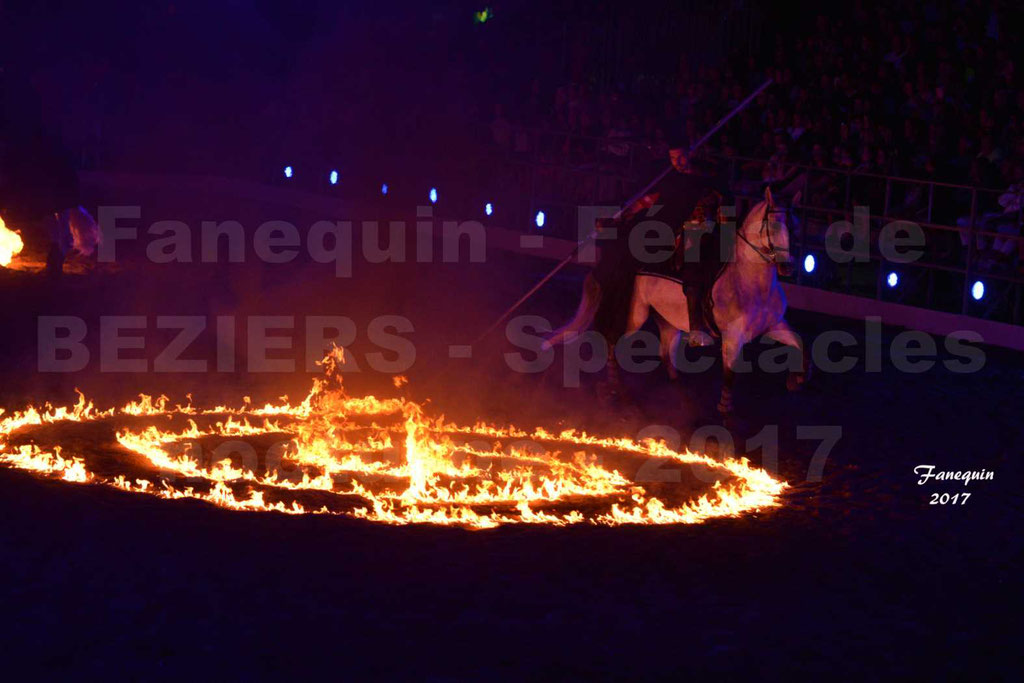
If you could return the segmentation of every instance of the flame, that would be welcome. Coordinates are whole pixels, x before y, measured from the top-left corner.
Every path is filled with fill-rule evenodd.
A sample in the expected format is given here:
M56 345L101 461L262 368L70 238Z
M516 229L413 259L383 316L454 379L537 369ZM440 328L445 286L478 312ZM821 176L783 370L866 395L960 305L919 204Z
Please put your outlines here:
M786 485L744 459L717 459L687 451L677 452L660 441L601 437L570 429L558 433L482 423L463 427L426 414L422 406L406 399L347 396L340 383L341 348L332 350L322 363L327 376L315 379L307 398L294 406L285 398L258 407L246 396L239 407L196 408L192 403L173 405L166 396L144 396L121 407L99 410L79 391L77 404L65 407L43 406L7 413L0 408L0 463L40 475L170 499L195 498L232 510L341 515L390 524L426 523L481 528L520 523L564 526L585 522L605 525L694 523L776 506ZM13 442L31 438L34 428L113 423L121 456L117 463L133 473L104 474L83 454L65 455L62 447ZM640 462L654 458L712 473L714 481L697 499L673 500L659 489L659 496L606 462L610 460ZM264 466L240 458L204 456L203 444L213 439L236 448L243 438L274 440L276 445L267 450ZM141 424L146 421L179 422L180 426Z
M0 266L6 267L12 262L13 258L23 250L24 246L23 240L19 234L7 228L5 223L2 217L0 217Z

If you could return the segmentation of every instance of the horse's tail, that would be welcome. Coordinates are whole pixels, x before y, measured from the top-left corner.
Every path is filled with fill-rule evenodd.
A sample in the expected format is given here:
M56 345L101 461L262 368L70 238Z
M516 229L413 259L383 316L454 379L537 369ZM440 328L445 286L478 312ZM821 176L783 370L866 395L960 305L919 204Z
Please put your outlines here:
M542 346L545 351L557 344L570 342L578 336L592 324L602 299L602 290L592 273L587 275L584 281L581 300L574 318L568 323L554 332L551 336L546 339Z

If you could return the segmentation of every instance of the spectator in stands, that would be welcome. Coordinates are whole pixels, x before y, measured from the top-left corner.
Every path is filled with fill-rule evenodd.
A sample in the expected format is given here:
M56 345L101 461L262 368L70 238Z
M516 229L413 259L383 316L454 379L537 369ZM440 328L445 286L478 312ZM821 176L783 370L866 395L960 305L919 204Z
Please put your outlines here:
M1010 267L1015 256L1024 255L1024 241L1020 240L1021 235L1022 207L1024 207L1024 173L1021 165L1016 165L1013 171L1015 182L996 198L997 209L985 212L975 217L975 229L984 232L996 232L1006 236L995 237L981 234L975 236L975 245L977 252L977 266L980 270L989 271ZM971 216L963 216L957 220L958 226L965 228L970 226ZM962 245L967 246L969 242L966 233L961 233ZM1019 265L1024 265L1023 259Z
M990 28L1014 25L1021 10L1008 3L998 3L981 14L992 21L973 21L967 11L951 23L945 18L955 10L944 2L928 9L908 0L896 0L891 4L874 7L830 8L814 20L814 27L793 26L789 35L778 34L770 50L766 71L776 79L776 87L752 104L751 116L740 117L729 126L734 135L732 146L741 155L768 159L779 152L777 139L769 144L757 131L779 132L787 138L789 162L811 163L816 144L832 151L832 164L883 173L897 173L961 183L969 181L969 164L963 162L967 146L996 164L1009 157L1021 160L1021 121L1024 116L1024 92L1011 55L1020 52L1018 35ZM630 93L628 83L600 97L576 82L558 88L552 110L565 129L582 132L580 110L594 109L595 135L651 145L657 125L634 125L654 113L662 118L661 126L670 138L682 128L693 137L740 101L752 83L760 82L764 59L748 58L732 60L725 68L689 67L686 58L678 60L679 69L668 75L662 101L651 100L645 92ZM642 63L634 54L626 54L625 61ZM996 176L996 185L1006 185L1009 178ZM531 98L538 98L537 84L532 82ZM650 47L640 42L634 49L638 53ZM950 140L949 131L964 132ZM845 163L847 153L857 161Z

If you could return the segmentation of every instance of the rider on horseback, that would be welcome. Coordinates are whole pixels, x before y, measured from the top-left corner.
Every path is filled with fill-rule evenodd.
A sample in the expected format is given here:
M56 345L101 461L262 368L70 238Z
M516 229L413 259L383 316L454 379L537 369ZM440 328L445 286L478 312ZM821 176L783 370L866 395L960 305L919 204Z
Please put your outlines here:
M682 281L690 319L689 343L693 346L704 346L712 343L705 321L703 310L705 296L723 262L719 228L722 222L722 207L733 205L726 182L714 175L708 164L688 158L683 144L673 144L668 152L672 170L649 192L624 210L623 215L628 219L637 220L644 209L657 208L648 212L652 217L670 226L676 236L674 256L671 263L672 275ZM628 274L631 280L642 265L635 259L616 258L602 254L596 273L599 283L608 279L610 267L632 269Z

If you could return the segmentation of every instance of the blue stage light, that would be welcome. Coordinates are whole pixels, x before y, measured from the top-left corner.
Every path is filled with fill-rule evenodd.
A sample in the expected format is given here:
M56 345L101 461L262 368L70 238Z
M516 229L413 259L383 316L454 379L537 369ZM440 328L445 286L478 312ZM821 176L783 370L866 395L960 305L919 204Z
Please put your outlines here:
M544 211L538 211L535 217L535 223L538 228L543 228L545 224L546 217Z
M898 285L899 281L899 275L895 272L890 272L887 277L887 283L890 288L894 288Z
M490 217L493 213L493 205L489 202L485 204L485 214Z
M339 179L339 175L337 170L331 170L329 177L329 181L331 185L336 185Z
M803 265L805 272L809 273L813 272L816 266L816 261L814 256L810 254L806 255L804 260Z
M387 195L389 190L388 185L387 183L383 183L381 186L381 194L383 195Z
M438 198L438 193L436 188L431 188L429 194L429 198L432 203L436 203Z
M284 176L289 179L293 177L293 170L292 166L289 165L284 168Z
M980 301L984 297L985 291L985 287L983 283L979 280L974 282L971 289L971 294L975 301Z

